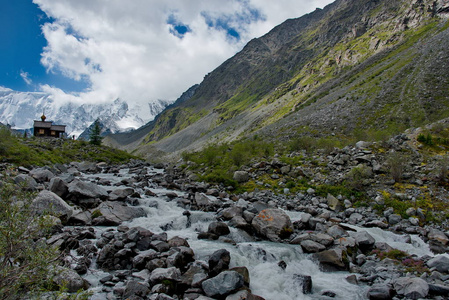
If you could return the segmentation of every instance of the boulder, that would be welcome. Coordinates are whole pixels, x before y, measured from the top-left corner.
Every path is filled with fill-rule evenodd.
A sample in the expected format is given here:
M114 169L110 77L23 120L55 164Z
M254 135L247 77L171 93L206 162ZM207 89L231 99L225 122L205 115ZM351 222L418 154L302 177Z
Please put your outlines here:
M310 240L305 240L300 243L300 244L302 248L305 253L316 253L325 250L326 248L325 246L317 242Z
M428 283L424 280L420 278L415 278L404 277L394 280L394 288L397 294L405 297L409 299L415 299L426 298L429 292L429 287Z
M147 283L140 282L136 280L130 280L126 285L126 287L123 295L124 299L145 299L145 298L148 294L150 292L149 287ZM135 297L139 297L140 298L135 298Z
M214 252L209 259L208 263L209 265L209 276L213 277L214 276L215 276L224 270L226 270L229 268L230 260L231 259L229 251L225 249L221 249Z
M87 182L75 179L70 183L68 187L69 189L69 193L77 198L96 198L105 199L108 197L108 193L104 188L97 185L91 182Z
M169 268L158 268L152 271L150 277L150 282L155 283L153 284L158 283L164 280L170 280L178 282L181 280L181 273L179 269L175 267L171 267Z
M228 227L226 223L222 222L211 222L208 227L208 233L214 234L218 236L226 235L230 233L229 227Z
M447 245L449 243L449 239L444 232L443 232L439 230L431 228L428 234L429 241L430 240L432 240L437 241L443 245Z
M346 255L346 251L340 248L335 248L333 249L327 250L314 254L314 258L318 260L321 268L325 271L345 271L349 270L349 261Z
M14 182L21 187L25 189L30 191L34 191L37 190L38 184L34 178L28 175L24 174L20 174L15 177L14 178Z
M239 183L243 183L248 181L249 179L249 173L245 171L235 171L233 177L233 179Z
M333 196L334 195L328 194L327 197L327 204L331 210L338 212L339 212L343 210L343 207L338 199Z
M232 294L226 297L225 300L263 300L265 299L261 297L253 294L247 290L241 290L234 294ZM198 297L197 299L199 299Z
M304 294L311 294L312 292L312 280L311 276L306 275L294 274L293 277L294 281L299 284L302 288L303 295Z
M73 212L73 208L69 205L62 199L59 196L52 192L47 190L42 190L33 201L31 206L32 210L39 214L43 214L47 213L57 217L61 218L61 220L66 221L72 216Z
M394 294L394 290L390 287L387 285L373 285L368 291L367 296L369 300L391 300Z
M269 208L261 211L258 215L254 217L252 221L252 225L255 230L259 235L272 241L279 241L280 239L288 237L293 231L293 225L290 218L284 211L279 209Z
M33 177L37 182L42 183L47 182L52 178L55 176L50 170L43 168L38 168L30 171L29 175Z
M56 285L60 287L64 287L70 293L74 293L80 290L86 289L88 288L88 284L78 273L73 270L67 268L61 267L57 267L55 276L53 277L53 281Z
M112 191L109 195L109 200L111 201L115 201L124 200L135 192L133 188L124 188L120 189L117 189Z
M239 289L244 286L244 281L242 275L234 271L224 271L214 277L204 281L202 284L202 287L207 296L214 298L221 298L231 294L235 292Z
M449 273L449 257L445 255L437 255L426 263L429 268L433 268L435 267L438 272L445 273Z
M364 250L369 249L373 247L375 243L375 240L368 232L364 231L353 233L352 236L355 240L358 246Z
M68 184L62 179L58 177L54 177L50 180L49 189L49 190L56 194L60 197L66 197L68 193Z
M121 224L122 222L131 220L135 218L147 216L143 208L129 207L119 202L113 202L107 201L102 203L93 211L93 215L97 214L101 215L93 219L93 223L96 225L109 226L116 226Z

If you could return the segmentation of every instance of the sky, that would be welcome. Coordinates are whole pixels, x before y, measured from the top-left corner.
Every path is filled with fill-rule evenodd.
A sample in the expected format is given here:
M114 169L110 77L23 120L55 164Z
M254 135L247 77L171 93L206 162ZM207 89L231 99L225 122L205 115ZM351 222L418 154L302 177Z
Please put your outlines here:
M159 99L166 100L175 100L192 85L201 82L206 75L243 48L249 40L261 36L287 19L299 17L318 8L322 8L333 1L329 0L132 0L0 0L0 86L19 91L38 91L52 94L56 101L69 101L83 103L111 102L119 97L130 103L145 103Z

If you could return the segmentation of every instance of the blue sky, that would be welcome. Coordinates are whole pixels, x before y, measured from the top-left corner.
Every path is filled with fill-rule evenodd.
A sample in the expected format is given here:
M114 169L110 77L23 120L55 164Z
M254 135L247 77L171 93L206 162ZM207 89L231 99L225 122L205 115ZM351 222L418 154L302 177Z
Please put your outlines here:
M52 94L57 101L106 102L121 98L131 103L146 103L157 99L174 100L192 85L201 82L204 76L238 51L250 40L260 36L288 18L297 17L328 4L332 0L188 0L135 0L131 1L111 0L0 0L0 86L20 91L41 91Z
M1 0L0 21L0 59L0 85L14 90L23 91L32 91L39 90L39 85L43 83L49 83L60 87L68 91L81 90L87 87L85 83L72 80L60 74L47 73L45 68L40 62L42 52L47 42L41 31L41 25L47 22L53 21L44 14L37 5L28 0Z

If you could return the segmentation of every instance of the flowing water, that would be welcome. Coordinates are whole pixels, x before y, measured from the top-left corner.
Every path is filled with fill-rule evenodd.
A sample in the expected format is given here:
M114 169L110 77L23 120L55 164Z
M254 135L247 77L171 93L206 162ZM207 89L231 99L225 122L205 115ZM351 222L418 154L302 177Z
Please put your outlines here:
M184 209L177 206L176 201L171 201L165 195L167 191L158 187L150 182L151 190L158 195L155 197L145 196L141 190L140 206L144 208L147 213L147 217L138 218L123 224L129 227L140 226L156 233L166 232L169 238L176 236L186 238L195 253L196 259L206 261L213 252L220 249L227 249L231 254L231 267L240 266L246 266L250 274L250 287L253 293L266 299L287 300L310 299L332 299L321 294L329 290L336 294L335 299L366 299L367 286L350 284L345 278L351 274L347 272L321 272L316 262L311 259L311 255L302 253L301 246L261 241L255 241L245 232L232 228L230 237L236 244L220 241L198 240L197 236L199 232L206 231L210 222L215 221L215 214L210 212L192 211L189 219L183 215ZM396 248L409 252L411 254L432 255L423 241L414 237L411 244L402 236L378 229L366 229L353 226L353 230L366 230L378 241L386 242ZM303 295L300 283L295 282L295 274L308 275L312 277L313 289L313 295ZM98 174L87 176L92 178L97 177L108 179L113 183L132 176L123 170L119 175L103 174ZM98 284L98 280L108 274L101 271L93 269L86 277L94 286ZM296 212L287 212L293 221L298 220L301 214ZM288 266L284 269L278 266L279 261L284 261ZM106 229L97 227L97 236ZM161 172L161 170L148 169L150 173ZM94 291L101 289L94 287Z

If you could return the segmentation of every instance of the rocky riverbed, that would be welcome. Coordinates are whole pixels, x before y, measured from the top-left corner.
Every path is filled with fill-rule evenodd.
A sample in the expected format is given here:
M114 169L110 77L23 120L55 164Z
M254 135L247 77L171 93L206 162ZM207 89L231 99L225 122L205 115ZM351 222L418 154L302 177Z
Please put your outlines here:
M59 219L54 234L46 243L59 247L63 254L64 274L69 292L85 289L92 291L92 299L372 299L447 299L449 295L449 278L448 233L438 226L422 226L418 212L408 219L393 214L392 210L387 210L380 216L369 207L354 208L351 202L336 195L319 198L311 188L307 192L279 196L265 190L233 196L218 187L195 181L178 168L135 161L126 165L110 166L103 163L75 163L35 169L17 168L8 170L17 184L39 193L32 203L37 212L49 211ZM333 158L336 168L344 163L343 153Z

